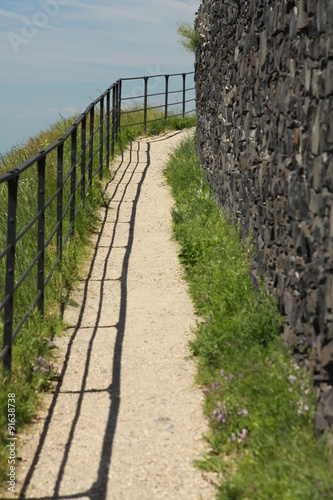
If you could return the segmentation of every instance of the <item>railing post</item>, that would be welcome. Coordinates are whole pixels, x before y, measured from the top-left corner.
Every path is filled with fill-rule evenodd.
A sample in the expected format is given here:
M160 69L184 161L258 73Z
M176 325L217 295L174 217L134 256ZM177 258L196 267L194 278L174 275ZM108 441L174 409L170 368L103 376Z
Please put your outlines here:
M84 201L85 199L85 171L86 165L85 161L86 157L86 116L84 116L84 117L81 124L81 200Z
M117 139L118 131L118 112L119 104L118 100L119 88L118 80L116 83L115 90L115 136Z
M41 292L41 295L38 304L38 309L42 316L44 313L44 255L45 247L44 249L45 241L45 169L46 159L45 155L38 160L38 214L39 212L38 221L38 253L40 253L38 260L37 290Z
M122 81L120 78L118 81L118 109L117 113L118 117L117 130L117 135L120 130L121 122L121 109L122 91Z
M147 112L148 86L148 81L149 77L145 75L144 80L144 133L146 136L147 124Z
M12 343L13 320L14 310L14 290L15 268L15 257L16 235L16 217L17 203L18 177L15 177L8 182L8 211L7 234L7 246L10 246L7 256L6 263L6 286L5 295L10 297L5 307L4 316L4 339L3 337L4 347L8 346L3 362L4 377L10 373L11 367Z
M102 179L103 175L103 157L104 137L104 96L100 101L100 132L99 159L99 178Z
M93 106L90 111L90 122L89 129L90 127L89 147L89 171L88 173L90 186L92 183L93 161L93 152L94 132L94 106Z
M115 130L116 112L116 108L115 110L116 102L116 86L114 85L112 89L112 137L111 154L112 158L114 158L115 144Z
M182 74L183 82L183 107L182 116L184 120L185 112L186 90L186 73L184 73Z
M107 107L107 124L106 143L106 168L109 169L110 155L110 89L107 93L106 105Z
M169 75L165 75L165 119L167 119L168 115L168 91Z
M72 169L71 178L71 202L70 215L71 235L74 236L75 220L75 215L76 193L76 165L77 143L77 127L71 132L71 171Z
M62 232L63 210L63 148L63 142L57 146L57 188L58 192L57 199L57 221L58 225L57 236L57 252L59 257L60 265L62 260Z

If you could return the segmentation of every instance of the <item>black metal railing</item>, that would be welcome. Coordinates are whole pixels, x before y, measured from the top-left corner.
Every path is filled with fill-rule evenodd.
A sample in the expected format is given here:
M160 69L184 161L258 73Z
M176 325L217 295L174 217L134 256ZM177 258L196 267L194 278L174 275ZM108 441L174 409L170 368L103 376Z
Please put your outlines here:
M177 117L181 116L184 118L186 114L190 114L195 112L195 100L194 93L195 89L193 76L194 72L189 73L159 74L149 76L130 78L122 78L121 83L120 90L122 94L121 102L125 104L122 109L122 115L137 113L137 109L143 109L144 113L143 119L144 133L146 134L148 123L161 120L160 113L158 118L147 119L147 110L156 110L161 111L165 120L170 116ZM135 81L141 82L141 93L140 90L140 85L133 90L130 85L125 91L125 85L128 83L132 84ZM133 126L142 124L142 121L137 123L131 123L126 126ZM132 108L128 107L128 103L135 101ZM191 79L188 87L186 82ZM139 94L135 93L138 89ZM171 96L172 100L168 100Z
M0 324L3 328L3 347L0 356L6 374L11 371L12 343L33 311L37 310L44 316L45 300L45 290L56 269L61 267L63 251L68 241L75 234L75 222L96 175L102 180L104 168L109 168L110 158L114 157L116 140L121 127L121 116L143 110L143 123L145 133L149 122L147 109L160 109L165 119L171 116L184 116L195 111L194 85L186 86L186 79L191 78L193 83L193 72L168 75L158 75L121 79L114 83L83 112L61 138L17 167L0 175L0 217L4 222L7 217L7 230L0 229L0 279L4 282L0 284L0 301ZM27 280L33 280L35 292L28 299L28 305L23 313L16 313L16 294ZM26 172L32 173L29 182L34 183L34 199L32 203L35 207L35 214L28 218L20 193L24 192ZM35 252L30 261L24 262L24 239L28 233L33 234ZM51 192L48 179L56 174L56 189ZM48 247L52 249L53 258L46 263L46 251ZM142 91L132 87L141 80L143 86ZM136 100L133 109L127 106L127 102ZM51 227L46 225L46 220L53 220ZM173 83L180 79L182 84ZM170 97L174 98L170 103Z

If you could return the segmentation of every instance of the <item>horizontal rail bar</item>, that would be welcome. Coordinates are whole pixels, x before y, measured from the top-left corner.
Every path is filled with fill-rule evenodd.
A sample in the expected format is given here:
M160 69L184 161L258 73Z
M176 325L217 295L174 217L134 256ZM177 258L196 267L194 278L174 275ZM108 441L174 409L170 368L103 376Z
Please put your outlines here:
M7 344L3 349L0 354L0 361L4 361L3 360L5 357L10 348L9 347Z
M25 280L28 276L33 268L37 262L42 252L40 250L31 262L26 270L20 278L16 283L14 287L14 293L15 293Z
M7 245L7 246L2 252L0 255L0 260L1 260L6 256L8 252L12 247L11 243L10 245Z
M171 113L170 118L188 114L185 110L186 104L196 99L186 99L186 92L193 91L194 87L186 87L186 75L194 75L193 71L188 73L161 74L120 79L110 85L105 91L86 107L83 113L75 116L71 125L60 138L19 165L0 175L0 184L8 183L11 212L10 220L12 225L7 228L8 236L5 249L1 249L0 261L6 257L6 287L5 296L0 306L0 314L4 309L7 318L4 333L3 349L0 354L0 361L4 360L4 368L10 371L12 342L37 304L40 315L44 313L44 291L57 267L62 261L62 253L70 238L74 234L76 218L85 202L87 190L91 189L94 178L98 175L102 179L104 167L108 167L110 156L114 157L115 144L120 130L124 127L142 125L146 134L147 124L168 119L168 107L183 105L183 112L178 114ZM38 212L25 225L18 235L16 235L17 203L17 188L21 174L32 166L37 166L38 184ZM14 268L17 257L15 253L16 245L30 230L38 221L37 252L34 256L29 256L30 262L17 282L14 284ZM14 308L14 296L36 265L38 265L36 278L37 292L29 308L21 318L16 318ZM48 174L45 167L51 168L51 164L47 165L46 161L56 150L57 187L45 204L45 192L47 188ZM144 94L133 97L122 96L122 82L142 80L144 87ZM44 256L47 249L53 259L50 243L56 238L57 254L46 279L44 275L45 269ZM149 79L165 77L165 91L148 93ZM125 125L121 124L121 115L138 112L143 111L143 120L134 124ZM57 221L53 228L45 226L45 220L51 220L45 216L47 210L56 202ZM144 107L134 110L122 110L122 102L134 99L144 99ZM169 78L182 76L182 89L169 91ZM148 119L147 109L165 109L164 118ZM149 106L148 99L161 97L165 95L164 104ZM182 99L174 103L167 103L170 94L182 94ZM98 167L93 171L94 158L99 155ZM44 231L51 231L46 240ZM79 181L75 180L80 167ZM14 325L18 324L12 334Z
M7 304L10 299L11 296L9 295L8 294L0 305L0 314L1 312Z
M176 76L181 76L184 74L182 73L174 73L172 74L160 74L148 76L132 77L121 78L121 81L137 80L147 78L159 78L167 76L171 77ZM186 73L187 75L194 74L194 71Z
M17 335L24 324L25 322L28 318L39 300L43 292L39 291L36 296L30 307L25 315L13 333L12 337L12 341L15 339L16 335Z

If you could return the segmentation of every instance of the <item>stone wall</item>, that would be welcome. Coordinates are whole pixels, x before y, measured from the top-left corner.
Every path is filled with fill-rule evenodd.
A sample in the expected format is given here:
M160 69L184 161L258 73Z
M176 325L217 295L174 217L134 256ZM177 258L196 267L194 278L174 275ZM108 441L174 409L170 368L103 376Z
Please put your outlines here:
M216 199L241 221L243 236L252 228L255 245L255 264L267 280L268 289L276 293L280 309L285 316L283 339L290 344L297 361L308 360L313 370L318 399L315 422L318 432L333 426L333 0L203 0L194 23L201 36L201 46L196 50L197 148Z

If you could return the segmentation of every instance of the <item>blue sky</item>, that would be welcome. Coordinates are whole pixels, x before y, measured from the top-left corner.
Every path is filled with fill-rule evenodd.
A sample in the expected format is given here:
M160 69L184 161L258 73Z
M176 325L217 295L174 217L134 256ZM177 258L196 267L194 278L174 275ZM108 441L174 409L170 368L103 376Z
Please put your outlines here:
M195 13L200 5L200 0L99 0L92 2L85 0L1 0L0 7L0 153L4 154L14 144L19 144L57 120L59 115L70 116L76 112L81 112L102 92L118 78L188 71L193 71L194 56L183 49L178 42L177 27L179 22L193 22Z

